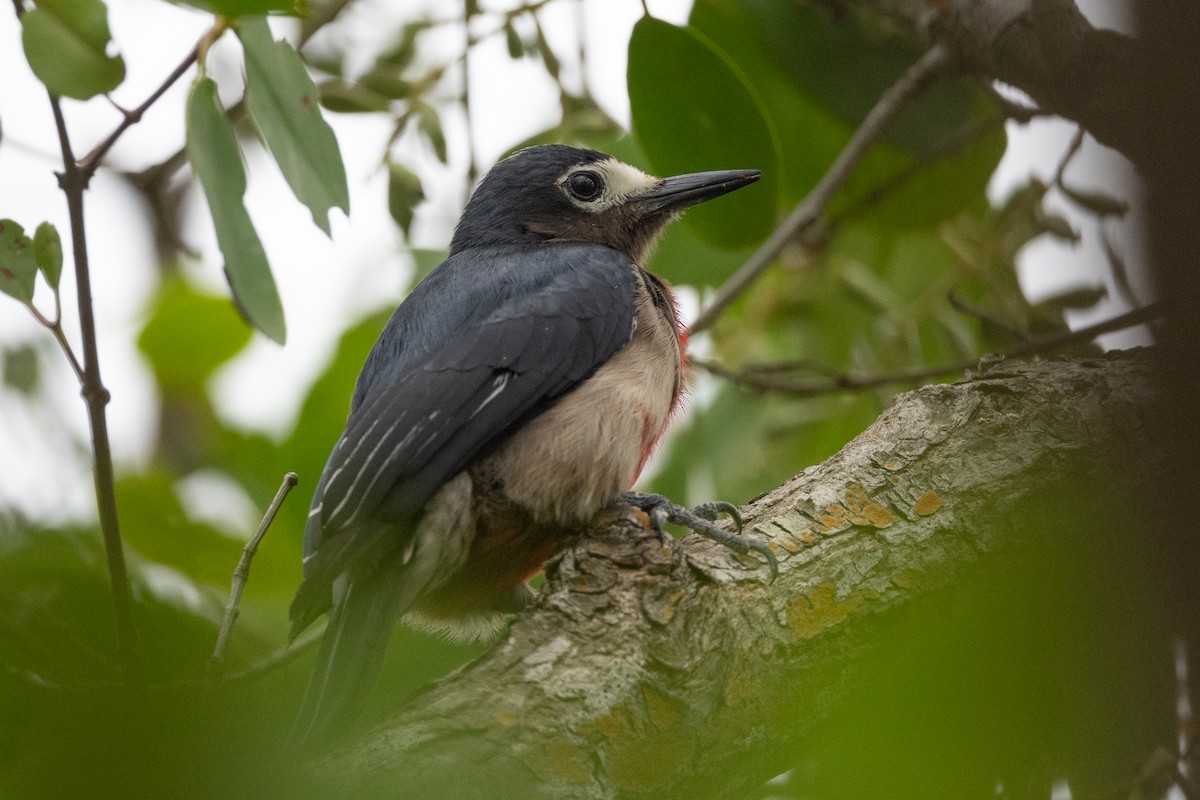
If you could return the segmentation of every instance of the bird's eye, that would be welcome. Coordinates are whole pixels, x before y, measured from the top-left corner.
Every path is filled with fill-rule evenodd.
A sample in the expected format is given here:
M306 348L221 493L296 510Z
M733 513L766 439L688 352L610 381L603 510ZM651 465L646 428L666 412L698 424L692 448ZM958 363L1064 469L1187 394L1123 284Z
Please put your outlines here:
M582 201L591 201L596 199L602 192L604 185L600 175L591 171L581 171L573 174L568 178L565 184L567 191L574 197Z

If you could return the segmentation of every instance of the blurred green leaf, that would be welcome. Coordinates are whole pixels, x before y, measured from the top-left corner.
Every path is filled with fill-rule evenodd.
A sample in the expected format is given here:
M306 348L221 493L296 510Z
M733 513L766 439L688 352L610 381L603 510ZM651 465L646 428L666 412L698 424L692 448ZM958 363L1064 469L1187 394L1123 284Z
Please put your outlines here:
M795 203L807 193L834 160L870 108L905 69L920 56L919 48L853 11L836 15L810 4L722 0L696 0L689 21L735 61L760 97L781 143L784 201ZM936 222L981 199L982 192L1006 145L1002 126L982 123L1001 118L994 102L969 80L946 80L913 102L860 163L830 208L833 217L851 211L891 225L913 227Z
M543 64L550 76L555 82L559 82L561 73L561 63L547 39L541 23L536 15L531 15L534 22L536 35L535 44L536 51L542 60Z
M32 398L39 385L40 379L40 371L38 353L35 347L27 343L13 346L3 351L3 382L5 386L9 387L26 396Z
M246 180L235 135L217 95L216 85L211 79L201 78L194 84L187 105L187 152L195 173L203 188L211 211L219 245L225 260L225 271L238 306L248 321L276 342L281 344L287 339L283 310L264 250L243 203Z
M320 83L319 88L321 106L335 113L374 113L387 111L390 106L388 99L356 83L340 79L334 79Z
M63 254L61 240L56 228L50 222L43 222L37 227L33 241L33 247L35 259L49 286L57 291L61 275L63 260Z
M395 45L385 51L378 59L378 63L386 64L401 70L410 65L415 57L418 37L433 24L430 20L418 20L407 23L403 28L399 38Z
M198 292L181 279L164 280L153 303L150 316L138 338L138 347L149 360L158 382L165 387L201 392L205 382L218 367L232 358L250 341L251 333L228 302L223 298ZM196 335L197 330L203 330L203 336Z
M517 31L511 17L506 17L504 24L504 29L506 45L510 58L517 60L525 57L525 45Z
M376 68L366 73L359 78L359 85L370 91L390 100L400 100L407 99L413 92L413 84L399 76L398 72L391 68L385 66Z
M448 163L447 145L439 114L435 108L427 103L422 102L414 105L418 131L430 144L437 158L444 163Z
M33 242L24 232L23 227L11 219L0 219L0 290L20 301L26 303L32 302L37 272L37 264Z
M305 17L307 10L307 0L172 0L192 6L216 15L234 19L241 17L259 16L274 12Z
M330 231L328 212L333 206L348 214L349 194L345 171L336 137L320 113L318 91L301 58L287 42L274 40L265 18L239 19L236 30L246 52L247 98L250 110L284 176L296 197L310 209L314 222L328 235Z
M111 36L107 21L107 8L101 0L40 0L34 8L21 15L22 41L27 59L34 73L53 94L84 100L114 90L125 78L125 65L121 57L108 55Z
M765 238L775 225L780 176L779 144L759 100L738 67L702 34L645 16L635 26L630 40L627 80L636 137L657 174L664 175L720 169L755 168L763 170L763 179L729 197L690 210L684 218L703 239L721 247L740 248Z
M408 239L413 220L415 207L426 198L419 177L401 163L394 161L388 161L388 211Z

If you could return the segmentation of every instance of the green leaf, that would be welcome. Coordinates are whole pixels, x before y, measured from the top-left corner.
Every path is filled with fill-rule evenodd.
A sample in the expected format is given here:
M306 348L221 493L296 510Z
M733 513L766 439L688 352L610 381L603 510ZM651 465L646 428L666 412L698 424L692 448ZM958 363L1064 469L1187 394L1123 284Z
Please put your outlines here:
M408 98L413 92L413 84L409 81L402 78L395 69L385 65L381 65L363 75L359 80L359 84L366 89L390 100L402 100Z
M504 25L504 30L507 50L510 57L514 60L518 60L524 57L525 53L525 46L513 23L512 18L506 18Z
M429 20L417 20L404 26L399 39L393 47L385 52L378 58L377 63L389 65L398 69L402 69L411 63L416 53L417 40L420 34L429 29L433 23Z
M320 103L328 110L337 113L372 113L385 112L390 108L388 99L356 83L334 78L319 85Z
M55 227L50 222L43 222L36 228L33 244L34 257L50 288L57 290L59 284L63 262L63 255L60 237Z
M328 210L335 206L348 214L349 196L345 171L336 137L320 113L318 92L299 55L286 41L274 41L265 18L240 19L236 30L245 50L247 78L247 99L250 110L286 180L297 198L311 210L314 221L326 234L330 233Z
M690 210L685 218L703 239L720 246L734 248L754 243L768 236L775 223L780 178L778 142L759 101L735 64L699 33L644 16L635 26L630 40L627 79L635 134L655 171L661 175L732 168L757 168L763 170L763 179L731 196Z
M782 146L782 193L787 204L798 202L826 171L879 96L921 55L918 48L862 15L851 12L834 16L810 4L696 0L689 22L738 64L761 99ZM943 80L911 104L869 151L829 209L831 217L869 218L892 226L910 228L940 221L973 204L983 203L983 190L1005 148L1006 139L995 102L967 79Z
M32 302L37 271L37 264L34 254L34 244L24 232L22 226L9 219L0 219L0 290L22 302L27 303Z
M83 100L114 90L125 78L125 66L122 57L108 55L111 36L107 21L107 9L101 0L40 0L34 8L21 15L23 47L30 67L51 93Z
M432 105L421 103L416 106L416 117L418 131L430 144L439 160L444 163L448 163L447 146L443 129L437 110Z
M409 237L415 206L424 200L425 196L419 177L402 164L393 161L388 164L389 173L388 182L388 210L403 232L406 238Z
M164 387L199 390L210 375L220 366L235 356L249 341L251 334L225 299L197 292L184 281L176 279L164 282L154 303L150 317L138 338L138 347L149 360L159 384ZM198 329L203 330L203 336L194 335Z
M195 83L189 96L186 116L187 130L187 150L194 172L202 186L211 211L219 245L225 260L225 271L236 302L249 323L280 344L286 340L286 327L282 307L264 250L243 203L246 179L234 132L217 95L216 85L210 78L202 78Z
M37 350L31 345L26 343L17 345L3 352L3 384L28 397L32 397L40 382L40 370Z
M186 4L213 14L233 19L250 16L259 16L273 12L277 12L305 17L308 3L304 0L179 0Z

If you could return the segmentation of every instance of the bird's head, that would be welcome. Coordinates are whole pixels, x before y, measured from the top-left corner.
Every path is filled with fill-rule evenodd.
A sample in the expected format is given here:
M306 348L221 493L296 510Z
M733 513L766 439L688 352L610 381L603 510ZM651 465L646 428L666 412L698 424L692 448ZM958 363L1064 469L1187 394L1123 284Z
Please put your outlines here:
M634 262L641 264L663 227L685 209L756 181L761 173L756 170L733 170L687 174L663 179L651 176L602 152L559 145L529 147L498 163L481 181L463 213L450 247L451 253L472 247L533 244L549 240L584 241L603 244L627 253Z

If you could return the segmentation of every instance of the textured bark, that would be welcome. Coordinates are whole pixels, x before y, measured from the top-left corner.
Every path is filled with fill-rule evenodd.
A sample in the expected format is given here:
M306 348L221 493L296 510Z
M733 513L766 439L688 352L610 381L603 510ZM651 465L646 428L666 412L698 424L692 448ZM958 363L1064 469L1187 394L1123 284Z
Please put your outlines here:
M973 575L1011 562L1006 556L1079 526L1080 489L1113 501L1155 477L1154 450L1147 440L1153 383L1150 359L1142 352L1078 362L1003 363L951 385L934 385L902 395L872 426L824 464L812 467L744 509L750 533L769 539L781 563L774 583L756 556L739 556L692 535L668 548L642 533L635 518L617 515L570 547L548 570L548 580L535 607L517 618L506 638L479 660L421 694L381 726L334 753L320 766L324 776L349 793L434 797L734 797L793 764L801 739L830 714L853 681L854 665L872 649L878 622ZM1114 463L1122 464L1121 493L1111 491ZM1089 505L1088 522L1108 511Z
M1095 29L1070 0L835 0L836 5L879 12L925 41L939 40L955 54L961 66L985 77L1005 82L1027 93L1043 110L1071 119L1086 128L1098 141L1117 149L1137 163L1149 156L1135 124L1147 74L1145 59L1135 40L1112 31Z

